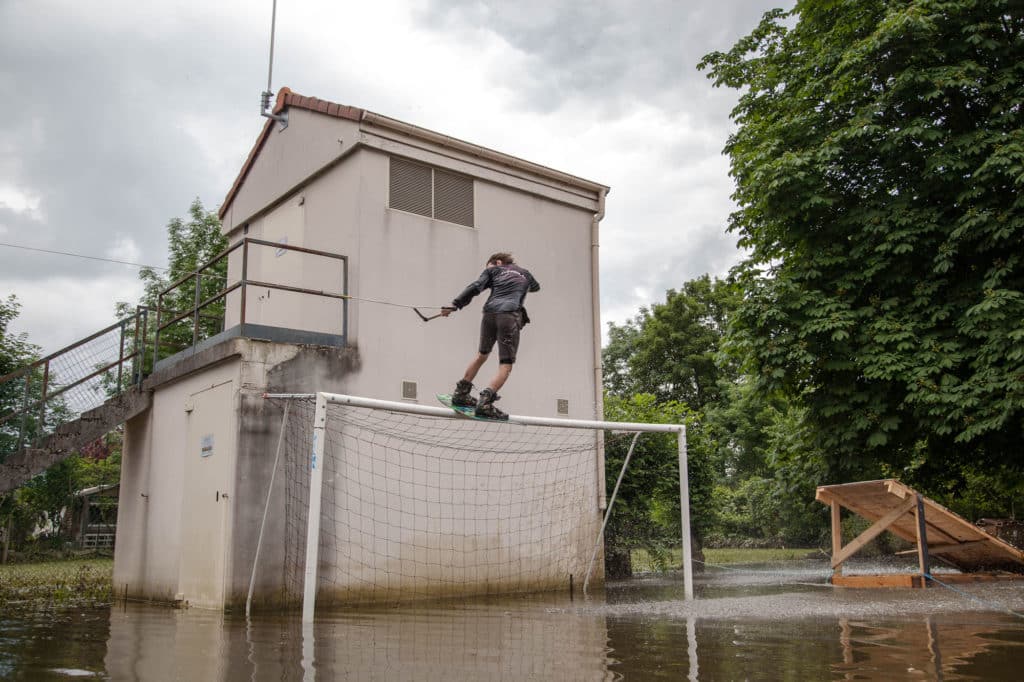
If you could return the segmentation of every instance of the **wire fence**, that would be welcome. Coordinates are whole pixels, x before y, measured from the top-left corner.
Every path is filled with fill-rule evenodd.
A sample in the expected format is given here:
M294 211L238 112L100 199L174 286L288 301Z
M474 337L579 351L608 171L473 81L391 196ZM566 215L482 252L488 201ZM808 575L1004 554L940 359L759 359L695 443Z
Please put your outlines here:
M140 306L136 312L92 335L5 376L0 377L0 457L38 443L64 423L77 419L84 413L98 407L127 388L140 382L145 370L148 309Z

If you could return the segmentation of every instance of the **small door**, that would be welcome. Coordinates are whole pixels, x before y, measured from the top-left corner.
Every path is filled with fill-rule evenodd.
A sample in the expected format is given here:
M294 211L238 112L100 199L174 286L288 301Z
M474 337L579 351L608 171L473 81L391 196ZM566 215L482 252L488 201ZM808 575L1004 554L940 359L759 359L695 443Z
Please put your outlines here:
M184 488L182 512L179 593L192 607L223 608L228 552L228 521L233 492L236 434L234 400L235 387L232 380L191 395L189 402L188 431L184 459Z

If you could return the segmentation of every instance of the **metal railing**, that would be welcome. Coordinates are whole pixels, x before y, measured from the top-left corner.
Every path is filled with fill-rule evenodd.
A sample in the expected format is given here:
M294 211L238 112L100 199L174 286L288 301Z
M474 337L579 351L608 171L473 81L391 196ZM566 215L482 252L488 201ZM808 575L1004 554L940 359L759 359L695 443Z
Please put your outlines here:
M61 424L76 419L84 412L99 406L127 388L139 384L145 372L147 331L149 309L139 305L134 313L95 333L0 378L0 389L5 409L0 415L0 435L4 443L0 455L8 454L40 440L51 433Z
M246 237L226 249L195 271L173 282L160 292L157 301L153 358L159 360L191 347L223 331L227 312L227 296L235 291L239 292L238 325L246 325L248 289L254 287L288 292L342 301L341 336L347 336L348 314L348 257L320 250ZM249 279L250 251L254 247L274 248L279 252L292 252L338 261L343 264L343 273L339 285L340 291L334 292L293 286L288 284ZM240 276L232 284L227 284L229 255L241 249ZM191 299L192 306L182 310L184 299ZM213 308L212 314L203 312Z
M348 337L348 257L340 254L245 237L190 274L170 284L158 294L156 308L139 306L133 314L87 337L0 378L0 459L29 445L37 444L62 424L77 419L82 413L95 408L132 386L138 386L159 360L191 347L224 331L228 294L239 291L238 325L246 325L247 292L249 288L271 289L341 301L341 337ZM264 247L342 262L343 271L337 292L298 287L287 284L248 279L251 247ZM233 284L227 285L229 255L241 249L240 277ZM155 324L149 325L149 316L155 310Z

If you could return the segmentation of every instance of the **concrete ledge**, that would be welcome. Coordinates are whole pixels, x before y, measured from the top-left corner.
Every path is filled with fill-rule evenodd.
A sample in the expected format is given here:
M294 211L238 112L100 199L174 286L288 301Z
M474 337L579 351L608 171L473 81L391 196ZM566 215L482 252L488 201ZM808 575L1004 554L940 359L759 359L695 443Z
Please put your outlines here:
M233 357L239 357L248 353L250 348L250 340L245 338L237 337L223 339L209 347L194 352L182 353L157 363L157 369L143 381L143 390L152 391L158 387ZM173 363L168 361L177 358Z
M233 339L250 339L289 344L322 346L339 348L346 346L346 339L344 335L333 334L246 323L235 326L200 342L195 346L158 361L155 365L154 374L176 366L186 359L202 353Z
M162 361L157 370L144 380L141 387L132 387L95 409L82 413L78 419L61 425L36 447L13 453L0 465L0 493L16 488L117 426L149 409L154 391L160 387L230 359L240 359L251 371L242 370L242 387L247 390L275 392L337 389L337 381L359 367L358 350L345 346L343 337L333 335L248 325L243 325L207 341L204 346ZM256 337L239 336L242 332Z

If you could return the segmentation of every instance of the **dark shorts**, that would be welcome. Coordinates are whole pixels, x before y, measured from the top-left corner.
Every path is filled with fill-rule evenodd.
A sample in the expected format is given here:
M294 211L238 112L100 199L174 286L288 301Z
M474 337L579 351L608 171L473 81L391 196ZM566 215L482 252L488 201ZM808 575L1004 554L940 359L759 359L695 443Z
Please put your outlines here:
M514 364L519 343L521 324L521 314L517 312L484 313L482 317L479 350L480 354L489 354L497 341L499 353L499 360L501 364Z

